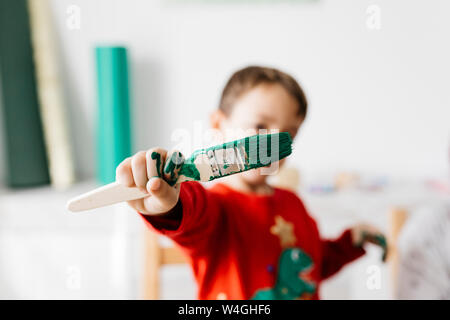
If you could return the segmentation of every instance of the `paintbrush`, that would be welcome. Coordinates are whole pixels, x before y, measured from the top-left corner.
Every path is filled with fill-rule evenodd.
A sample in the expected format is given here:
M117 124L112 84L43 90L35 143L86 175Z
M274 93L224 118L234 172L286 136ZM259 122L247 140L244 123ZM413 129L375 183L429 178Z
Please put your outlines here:
M195 151L188 159L184 159L180 152L173 153L167 161L171 161L164 170L165 181L172 186L187 181L208 181L253 169L267 166L290 155L292 151L292 140L290 134L286 132L252 136L208 148ZM146 197L151 194L136 187L127 187L116 182L109 184L93 190L70 200L67 205L68 210L75 212L93 209L125 201L129 201ZM163 178L162 172L159 177Z

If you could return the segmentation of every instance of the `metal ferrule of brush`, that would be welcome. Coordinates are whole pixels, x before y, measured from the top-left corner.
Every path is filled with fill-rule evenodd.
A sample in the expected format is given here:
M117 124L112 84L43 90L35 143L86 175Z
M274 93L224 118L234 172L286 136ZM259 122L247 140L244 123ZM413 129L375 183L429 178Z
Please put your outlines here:
M220 176L220 173L218 165L216 160L214 151L212 150L208 150L207 152L207 156L209 160L209 163L211 167L212 172L215 178Z
M209 159L211 167L214 177L220 177L228 175L234 173L243 171L246 169L247 157L244 144L238 144L229 148L210 150L207 151L207 155Z

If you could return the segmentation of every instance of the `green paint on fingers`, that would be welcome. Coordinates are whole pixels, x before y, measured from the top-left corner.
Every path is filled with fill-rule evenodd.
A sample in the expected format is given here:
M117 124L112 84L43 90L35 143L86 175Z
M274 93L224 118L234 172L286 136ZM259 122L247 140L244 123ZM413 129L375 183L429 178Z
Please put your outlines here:
M382 261L386 260L388 248L386 239L384 235L380 234L376 234L376 235L368 233L369 232L363 232L362 237L362 243L358 246L362 246L364 242L369 241L376 244L380 246L383 251L382 256Z
M387 252L388 250L386 238L382 235L376 235L375 238L376 243L378 243L382 249L383 251L382 257L382 261L386 261L387 256Z
M184 159L181 153L177 152L172 154L164 169L164 173L170 177L166 178L168 184L172 186L176 183L178 176L178 174L183 165L184 161Z
M154 160L156 160L156 165L157 169L158 177L162 177L161 166L161 156L160 154L156 152L152 152L151 157Z

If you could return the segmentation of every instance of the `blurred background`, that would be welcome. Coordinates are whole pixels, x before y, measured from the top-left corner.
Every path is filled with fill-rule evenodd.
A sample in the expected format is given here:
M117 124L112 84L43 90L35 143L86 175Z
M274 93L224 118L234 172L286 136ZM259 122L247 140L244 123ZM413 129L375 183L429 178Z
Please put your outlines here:
M119 55L128 71L122 79L130 88L119 97L126 107L114 115L127 123L121 129L130 135L122 155L156 146L170 148L180 143L180 131L190 137L192 151L201 147L202 132L208 128L209 114L217 107L221 91L229 76L239 68L255 64L279 68L293 75L305 89L310 105L307 118L294 145L295 150L287 165L290 186L298 192L317 221L323 237L335 237L346 227L357 222L371 222L395 239L404 239L390 263L381 264L378 248L368 246L368 254L325 283L321 292L324 299L380 299L424 297L450 299L450 239L445 234L449 224L450 176L450 41L450 2L443 0L352 1L308 0L271 1L179 0L29 0L28 5L31 52L34 68L21 69L27 58L10 50L12 42L26 34L3 36L1 46L1 63L0 163L0 298L13 299L139 299L148 297L149 239L141 218L122 204L85 213L69 213L65 208L66 200L109 180L98 174L99 152L106 152L98 133L109 125L101 115L109 90L101 86L104 70L101 48L125 49L125 57ZM160 267L159 297L166 299L195 299L196 289L189 266L183 263ZM11 183L12 152L27 159L26 168L36 165L38 157L22 150L38 147L36 131L41 134L47 160L41 155L43 175L33 182ZM35 111L26 111L31 105L23 102L27 122L30 115L42 120L42 127L28 131L29 125L10 115L20 113L9 97L25 96L14 91L13 85L24 86L24 78L13 69L14 64L36 86ZM16 14L5 10L11 1L0 0L3 12L0 22L5 29ZM418 252L423 261L408 269ZM15 134L24 139L23 145L10 138ZM281 174L273 182L283 184L285 180ZM159 239L161 247L171 246L165 239ZM25 175L24 169L16 168L16 173ZM426 254L431 242L432 254ZM411 237L417 240L412 247Z

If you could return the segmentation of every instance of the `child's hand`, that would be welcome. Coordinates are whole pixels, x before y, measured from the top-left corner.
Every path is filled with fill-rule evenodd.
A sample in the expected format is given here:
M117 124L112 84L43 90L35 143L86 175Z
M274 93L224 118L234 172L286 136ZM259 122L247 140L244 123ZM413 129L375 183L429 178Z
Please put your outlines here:
M361 224L355 226L351 228L352 241L354 245L360 247L364 245L364 244L368 242L372 243L381 247L383 251L382 260L385 261L386 259L388 249L386 239L382 232L370 225Z
M177 203L179 196L179 183L174 186L170 186L166 181L174 181L177 177L177 172L172 171L174 159L181 163L183 160L181 153L172 151L169 155L166 150L159 148L154 148L146 152L142 151L137 153L133 156L124 160L116 169L116 181L119 183L129 187L136 187L140 188L144 191L148 192L149 196L144 198L130 201L127 203L134 209L142 213L151 215L165 213L171 210ZM170 158L170 162L165 160Z

